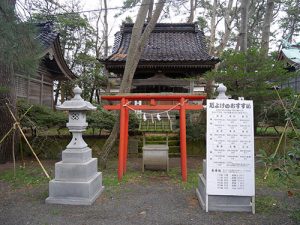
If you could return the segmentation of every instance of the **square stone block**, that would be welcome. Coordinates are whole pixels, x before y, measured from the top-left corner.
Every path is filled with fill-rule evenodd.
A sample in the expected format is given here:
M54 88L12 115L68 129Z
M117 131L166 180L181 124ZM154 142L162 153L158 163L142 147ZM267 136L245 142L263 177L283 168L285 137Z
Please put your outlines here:
M82 205L90 205L94 202L104 189L102 185L102 173L97 172L90 180L86 182L70 181L61 181L53 180L49 182L49 196L46 200L46 203L53 204L59 204Z
M65 163L61 161L55 164L55 180L60 181L58 180L65 181L63 180L74 181L86 181L90 180L92 176L94 176L97 172L97 158L93 158L88 161L84 163Z
M89 161L92 157L92 150L89 148L87 147L83 149L67 149L62 152L62 161L65 163L83 163Z
M235 212L253 212L254 214L254 208L253 206L254 202L252 202L252 196L236 196L216 195L209 195L207 196L208 204L208 211L214 211ZM199 178L198 187L196 190L196 194L199 201L199 203L203 210L206 210L206 180L203 174L199 174Z

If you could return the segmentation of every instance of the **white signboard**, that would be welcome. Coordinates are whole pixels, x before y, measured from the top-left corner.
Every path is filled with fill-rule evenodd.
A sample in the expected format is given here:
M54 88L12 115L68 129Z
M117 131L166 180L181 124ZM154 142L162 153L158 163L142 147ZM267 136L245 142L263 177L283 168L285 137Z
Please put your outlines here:
M212 195L227 195L250 196L254 196L255 194L254 156L254 139L253 116L253 101L226 100L207 100L207 194Z

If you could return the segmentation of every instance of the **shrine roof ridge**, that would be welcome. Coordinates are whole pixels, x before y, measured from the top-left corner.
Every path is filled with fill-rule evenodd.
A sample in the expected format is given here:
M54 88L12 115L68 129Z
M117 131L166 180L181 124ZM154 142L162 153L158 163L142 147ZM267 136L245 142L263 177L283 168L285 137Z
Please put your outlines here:
M181 62L187 63L194 62L198 65L205 65L210 67L214 67L214 65L220 61L219 58L209 55L205 41L205 38L203 33L195 23L157 23L144 48L141 56L139 65L144 62L176 63ZM121 27L120 31L115 34L115 39L112 54L105 59L99 59L99 61L110 67L117 67L125 63L127 56L130 43L133 24L125 24Z

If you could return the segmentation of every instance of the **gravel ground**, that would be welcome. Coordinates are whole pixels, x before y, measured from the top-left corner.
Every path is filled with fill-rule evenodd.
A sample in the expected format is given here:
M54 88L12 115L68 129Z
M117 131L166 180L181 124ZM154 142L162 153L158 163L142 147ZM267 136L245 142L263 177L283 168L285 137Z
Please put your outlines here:
M123 183L116 188L107 188L92 206L47 205L44 201L48 194L48 184L31 187L26 187L15 189L3 181L0 181L0 225L21 225L25 224L34 225L51 225L93 225L100 224L107 225L114 224L119 225L140 224L144 225L153 224L180 225L178 224L212 225L222 224L227 225L252 225L257 224L261 225L274 224L282 225L287 224L297 224L297 221L291 219L286 210L277 210L265 213L258 212L254 215L247 213L229 213L213 212L205 213L200 207L194 189L185 190L180 183L158 171L156 176L137 182L129 182ZM299 198L288 198L285 193L262 189L258 189L257 194L261 196L266 195L271 195L276 197L283 204L290 205L300 204ZM139 168L140 159L129 159L129 165L131 169ZM189 159L189 167L198 168L199 160L198 158ZM171 166L178 165L178 159L172 159Z

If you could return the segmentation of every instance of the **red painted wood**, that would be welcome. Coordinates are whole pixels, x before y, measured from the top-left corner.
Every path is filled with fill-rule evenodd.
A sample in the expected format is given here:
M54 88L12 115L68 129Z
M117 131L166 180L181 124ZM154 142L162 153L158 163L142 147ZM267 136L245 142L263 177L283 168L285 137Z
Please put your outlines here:
M172 110L180 110L180 106L173 107L176 105L158 105L154 106L148 105L128 105L128 108L136 110L162 110L160 111L168 110L172 108ZM201 110L203 109L203 105L191 105L187 103L186 102L186 107L185 105L186 110ZM102 107L107 110L120 110L120 104L116 104L118 105L106 105Z
M140 95L126 95L104 96L100 97L104 100L116 101L120 101L120 104L112 105L106 105L102 107L107 110L120 110L120 138L119 151L118 174L118 179L121 180L123 175L126 171L127 158L128 152L128 140L129 114L129 110L158 110L162 111L171 110L180 110L180 138L181 160L181 165L182 179L185 183L187 180L187 163L186 140L186 110L199 110L203 109L203 105L193 105L189 104L184 100L192 101L205 99L207 97L204 95L168 95L154 94L148 95L142 94ZM141 100L150 101L150 105L138 105L140 106L130 105L124 106L128 101L132 101L134 100ZM179 106L167 104L165 105L155 105L157 101L169 101L165 103L169 103L170 101L174 101L181 102Z
M125 142L124 144L125 136L125 128L126 116L125 107L122 105L125 105L125 98L122 98L121 101L122 109L121 107L120 114L120 132L119 149L119 153L118 170L118 180L121 181L123 176L124 170L123 172L124 166L124 148Z
M124 164L123 162L124 169L123 167L124 174L126 173L127 169L127 164L128 148L128 143L129 133L128 135L129 127L129 110L126 106L125 111L125 115L124 136L125 134L124 141ZM128 102L127 100L126 103Z
M155 99L151 99L150 101L150 105L153 106L157 105L156 100Z
M186 115L185 104L185 100L186 99L182 98L180 100L181 107L180 112L180 141L181 159L181 167L182 177L182 181L186 182L187 180L187 161L186 142Z
M182 98L190 100L201 100L206 98L206 96L204 95L190 95L186 94L178 95L165 95L157 94L159 95L151 94L147 95L143 94L137 95L138 94L135 94L131 95L115 95L105 96L101 96L101 99L105 100L116 101L123 99L121 98L126 98L126 99L131 101L134 100L150 100L152 99L161 101L166 100L178 100L178 101Z

